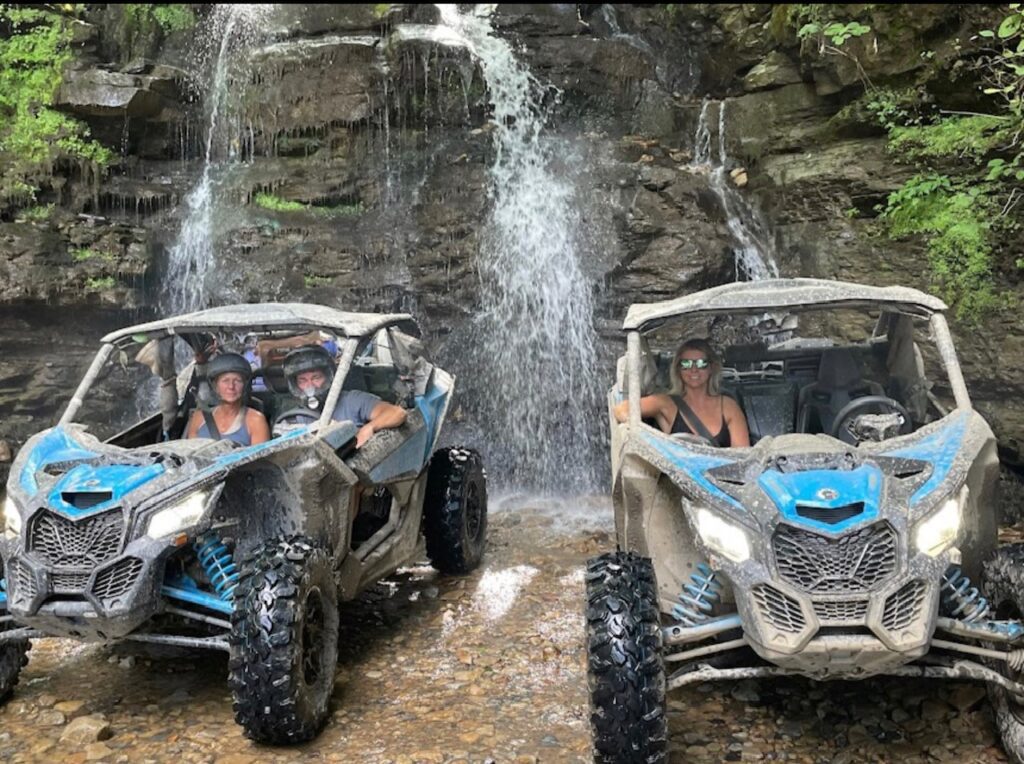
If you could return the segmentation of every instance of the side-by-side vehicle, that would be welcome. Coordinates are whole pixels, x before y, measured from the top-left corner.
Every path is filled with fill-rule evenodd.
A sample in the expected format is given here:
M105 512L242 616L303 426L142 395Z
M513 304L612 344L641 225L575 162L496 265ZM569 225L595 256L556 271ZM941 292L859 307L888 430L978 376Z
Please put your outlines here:
M1005 748L1015 762L1024 759L1024 546L998 548L995 492L998 482L996 443L989 425L972 407L940 300L916 290L809 279L780 279L721 286L676 299L630 307L624 323L627 347L608 398L617 550L589 561L587 580L588 658L595 754L598 762L659 762L666 758L665 691L695 683L796 674L817 679L858 679L878 675L976 680L987 684ZM669 435L641 419L640 397L669 388L673 351L682 339L706 335L722 355L721 389L739 402L750 428L751 447L716 448L695 435ZM628 421L619 424L610 407L628 399Z

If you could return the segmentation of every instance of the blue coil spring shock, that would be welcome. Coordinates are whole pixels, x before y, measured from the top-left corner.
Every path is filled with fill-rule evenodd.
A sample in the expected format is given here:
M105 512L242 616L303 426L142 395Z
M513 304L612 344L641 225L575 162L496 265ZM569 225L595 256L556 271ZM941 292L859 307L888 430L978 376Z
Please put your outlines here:
M962 571L960 567L954 565L947 569L942 578L941 590L943 603L949 611L951 616L967 622L973 622L984 619L989 614L989 603L982 595L978 588L972 586L970 580Z
M195 542L195 546L198 559L218 595L224 600L230 600L237 585L239 574L229 551L216 534L210 533L201 537Z
M690 578L691 583L685 584L679 596L680 603L673 606L672 615L686 626L695 626L708 620L715 604L719 601L722 587L718 580L715 572L705 563L700 563Z

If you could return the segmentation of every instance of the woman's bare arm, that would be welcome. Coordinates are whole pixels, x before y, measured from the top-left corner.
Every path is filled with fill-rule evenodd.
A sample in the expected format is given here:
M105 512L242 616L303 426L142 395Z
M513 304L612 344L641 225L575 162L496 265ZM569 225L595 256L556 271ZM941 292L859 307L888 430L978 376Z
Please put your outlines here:
M664 429L662 421L668 419L667 412L670 405L674 405L668 395L658 394L645 396L640 399L641 418L654 418L658 420L660 426ZM612 411L617 422L625 422L628 418L628 399L615 405Z

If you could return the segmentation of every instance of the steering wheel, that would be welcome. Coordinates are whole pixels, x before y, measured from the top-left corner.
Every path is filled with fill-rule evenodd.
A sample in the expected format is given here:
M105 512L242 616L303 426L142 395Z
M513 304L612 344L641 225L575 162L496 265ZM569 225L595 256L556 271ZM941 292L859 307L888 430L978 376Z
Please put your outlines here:
M292 409L285 411L275 416L273 427L273 432L277 433L289 431L298 427L304 427L320 419L321 412L308 409L304 407L297 407Z
M912 431L913 425L909 412L903 405L894 399L879 395L871 395L854 399L848 403L837 413L829 435L849 444L854 445L861 441L853 429L857 419L864 414L878 412L869 412L868 409L877 408L881 409L883 414L893 413L900 416L899 435L907 434Z

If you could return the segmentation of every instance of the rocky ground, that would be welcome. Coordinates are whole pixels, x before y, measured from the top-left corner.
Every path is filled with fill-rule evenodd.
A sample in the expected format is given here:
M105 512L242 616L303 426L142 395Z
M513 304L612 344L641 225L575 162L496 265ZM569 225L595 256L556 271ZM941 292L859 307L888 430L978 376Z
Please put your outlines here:
M583 566L588 556L612 548L609 508L599 501L542 509L500 509L493 514L486 566L466 579L438 578L428 566L405 570L343 611L342 653L330 722L319 739L295 749L256 747L233 722L224 655L129 646L113 648L55 639L38 641L13 698L0 711L0 759L9 762L208 762L221 763L317 761L411 764L418 762L580 762L591 761L582 620ZM824 685L793 679L721 685L707 684L672 693L669 700L672 762L732 761L857 762L1006 762L983 689L970 684L884 679Z

